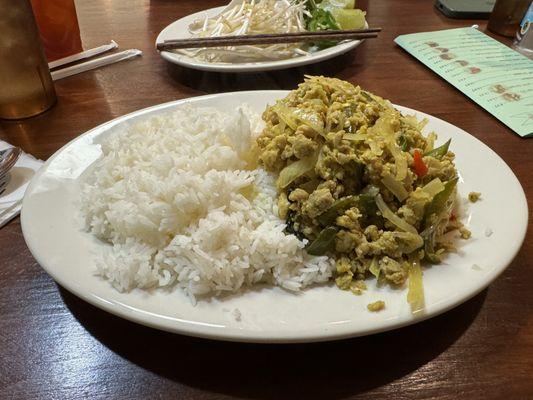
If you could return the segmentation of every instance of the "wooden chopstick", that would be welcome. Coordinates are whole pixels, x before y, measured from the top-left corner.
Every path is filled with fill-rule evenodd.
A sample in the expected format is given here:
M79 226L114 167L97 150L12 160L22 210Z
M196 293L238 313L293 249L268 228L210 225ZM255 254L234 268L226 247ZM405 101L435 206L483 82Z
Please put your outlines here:
M330 30L311 32L307 32L276 34L245 35L233 36L225 36L202 38L195 38L166 40L162 43L157 43L157 49L163 51L175 49L194 48L229 46L288 43L301 42L305 42L321 40L331 40L362 39L375 38L382 28L371 28L360 30Z

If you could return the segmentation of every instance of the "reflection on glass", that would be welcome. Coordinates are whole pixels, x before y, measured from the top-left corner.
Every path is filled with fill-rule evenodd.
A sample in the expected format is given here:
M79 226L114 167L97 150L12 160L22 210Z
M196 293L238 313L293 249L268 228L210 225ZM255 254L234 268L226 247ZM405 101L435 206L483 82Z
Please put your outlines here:
M56 101L54 87L44 55L29 0L0 0L0 114L0 118L11 119L18 119L36 115L50 108Z
M488 25L488 29L493 32L505 36L514 37L518 27L528 7L531 0L497 0L490 17Z
M48 61L52 61L61 58L78 53L82 51L82 46L78 22L74 0L31 0L31 2L37 23L44 46L45 53Z

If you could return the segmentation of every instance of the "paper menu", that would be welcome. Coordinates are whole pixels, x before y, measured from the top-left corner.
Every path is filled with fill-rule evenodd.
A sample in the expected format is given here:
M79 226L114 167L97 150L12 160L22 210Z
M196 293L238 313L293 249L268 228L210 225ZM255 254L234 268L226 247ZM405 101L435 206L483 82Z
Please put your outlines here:
M497 118L522 137L533 136L533 61L472 27L402 35L395 39L396 43Z

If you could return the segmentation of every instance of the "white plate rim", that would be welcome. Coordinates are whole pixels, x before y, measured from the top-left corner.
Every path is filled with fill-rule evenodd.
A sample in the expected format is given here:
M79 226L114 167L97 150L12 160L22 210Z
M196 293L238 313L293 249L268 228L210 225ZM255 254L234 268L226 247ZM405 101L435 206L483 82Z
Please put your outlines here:
M199 61L182 55L166 51L159 52L162 58L174 64L193 69L203 71L232 73L241 72L257 72L279 70L307 65L324 61L343 54L355 48L361 44L363 40L352 40L317 52L312 54L293 58L285 60L241 63L211 63ZM156 45L163 42L167 33L175 27L185 22L189 24L192 20L200 18L206 14L216 14L223 10L226 6L221 6L197 12L183 17L166 26L158 35L155 42Z
M377 328L361 329L356 332L351 328L343 327L326 333L319 329L293 334L285 334L275 337L262 335L260 331L244 331L228 328L221 330L215 330L201 323L196 324L161 315L153 315L142 310L130 307L126 304L110 301L90 293L81 291L71 282L64 280L61 275L55 273L53 265L43 258L35 249L33 240L28 235L30 223L25 208L28 196L24 197L21 214L21 228L30 252L42 268L61 286L72 294L97 307L117 316L136 323L157 329L189 336L228 341L260 343L301 343L337 340L374 334L395 329L414 324L439 315L467 301L489 286L511 263L519 251L525 238L528 224L528 210L526 196L520 183L508 165L491 149L478 139L459 128L433 116L405 107L395 105L400 111L409 113L416 112L421 116L429 117L448 125L462 132L501 160L502 164L508 169L521 193L520 205L523 223L516 232L518 240L508 254L507 261L487 274L480 281L476 289L453 301L442 302L433 313L415 316L410 320L396 321L392 320L382 324ZM73 144L96 132L101 132L134 117L188 103L203 102L210 99L244 95L275 95L281 97L289 92L280 90L262 90L255 91L231 92L201 96L177 100L148 107L116 118L98 126L71 140L50 157L35 175L29 185L26 193L31 193L48 166L63 152Z

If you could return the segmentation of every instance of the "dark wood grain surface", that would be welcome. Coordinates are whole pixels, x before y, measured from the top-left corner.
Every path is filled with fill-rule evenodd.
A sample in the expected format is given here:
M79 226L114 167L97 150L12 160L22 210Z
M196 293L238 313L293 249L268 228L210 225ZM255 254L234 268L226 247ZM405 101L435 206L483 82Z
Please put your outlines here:
M302 345L259 345L216 342L173 335L129 323L90 306L57 286L35 261L25 245L18 218L0 230L0 399L163 399L178 398L223 399L239 398L268 399L348 398L359 399L533 399L533 242L528 239L507 271L486 290L468 302L443 315L417 325L382 334L338 342ZM159 31L175 19L211 6L222 5L224 1L173 0L78 0L77 4L84 45L87 49L116 39L122 49L138 48L144 51L143 57L64 79L56 83L59 102L52 110L36 118L18 122L0 122L0 137L44 160L70 140L89 129L112 118L162 102L208 93L265 88L294 88L306 73L333 75L356 83L397 103L429 113L461 127L490 146L509 164L522 183L530 204L533 198L533 141L522 139L396 46L392 40L400 34L465 26L484 21L447 20L433 8L433 0L370 0L359 5L367 9L370 25L384 28L378 39L368 41L349 54L314 66L262 74L229 74L203 73L169 65L154 52L154 41ZM513 204L501 204L501 213ZM528 238L533 234L531 222L528 227Z

